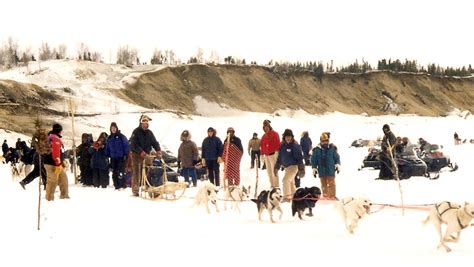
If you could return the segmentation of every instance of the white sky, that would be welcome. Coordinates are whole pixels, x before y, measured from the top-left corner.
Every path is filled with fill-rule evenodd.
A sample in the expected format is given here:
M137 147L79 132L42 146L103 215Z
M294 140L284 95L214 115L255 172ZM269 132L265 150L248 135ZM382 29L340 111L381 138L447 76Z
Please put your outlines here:
M391 1L351 0L311 1L298 0L288 1L252 1L248 0L230 1L205 0L197 1L188 0L156 1L134 0L102 1L92 0L70 1L48 0L41 1L18 0L1 3L3 13L0 17L0 41L5 41L10 35L19 40L21 46L37 46L43 41L56 45L62 43L67 44L70 53L76 52L77 43L84 42L93 49L101 51L106 62L114 55L118 46L127 44L138 48L142 57L148 61L153 48L173 49L179 57L185 60L196 53L198 47L203 48L207 56L211 50L216 50L222 58L231 55L264 63L270 59L287 60L322 60L326 62L332 59L339 64L347 64L363 57L374 65L379 58L417 59L422 64L433 62L446 66L460 66L474 63L474 55L472 51L472 12L474 4L470 0L434 1L419 1L401 0Z

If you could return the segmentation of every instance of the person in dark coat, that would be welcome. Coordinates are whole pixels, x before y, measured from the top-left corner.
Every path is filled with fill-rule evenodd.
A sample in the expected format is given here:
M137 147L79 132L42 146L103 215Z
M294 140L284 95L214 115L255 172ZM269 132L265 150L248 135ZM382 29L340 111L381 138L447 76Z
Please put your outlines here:
M124 180L125 165L129 151L129 143L127 138L120 131L116 123L112 122L110 126L110 136L108 136L106 146L106 156L110 158L110 163L112 170L112 178L115 189L126 188L125 179Z
M216 130L210 126L207 131L208 135L203 141L202 144L202 165L207 167L209 180L212 183L216 186L220 186L220 168L219 164L222 162L222 158L223 148L222 142L219 137L216 136Z
M91 159L91 155L89 149L93 142L92 135L87 133L83 133L81 137L82 142L77 148L76 153L78 157L78 163L80 171L80 179L81 183L85 186L92 186L93 184L92 178Z
M227 136L224 142L223 147L223 152L224 166L225 170L224 172L225 176L224 179L227 180L227 186L240 185L240 164L243 153L243 145L242 147L241 139L235 136L235 131L233 127L229 127L227 131Z
M104 136L100 135L99 137L88 150L91 155L91 164L93 183L94 187L99 187L106 188L109 183L109 171L108 169L109 165L106 154L106 140Z
M312 141L310 137L309 138L309 133L306 131L304 131L300 140L300 144L303 152L304 162L306 166L310 166L310 152L312 148Z
M396 138L390 128L388 124L384 124L382 128L384 135L381 146L382 150L380 154L379 153L380 168L378 180L385 180L394 179L395 172L392 168L398 168L391 163L395 160L394 157L395 147L397 143Z
M277 173L282 166L285 172L284 176L282 180L283 188L283 198L282 202L289 202L296 191L295 180L295 176L298 174L299 177L304 177L303 153L300 145L295 141L293 133L291 129L285 129L282 138L282 142L280 146L276 163L274 168L274 172Z
M44 187L45 190L46 188L46 182L47 176L46 171L42 162L40 167L40 159L39 161L40 155L36 152L35 148L30 150L33 151L33 163L34 167L32 171L21 181L19 182L22 188L25 189L25 185L27 185L28 184L39 176L40 176L40 169L41 171L41 175L42 183Z
M335 146L329 142L329 135L325 132L323 132L320 137L320 143L313 151L311 158L311 163L313 170L313 175L315 178L319 174L321 182L321 186L323 193L323 198L331 200L337 200L336 191L335 174L340 172L340 157Z
M132 159L131 161L132 165L132 190L133 196L139 196L139 185L140 187L142 176L141 178L142 167L145 156L151 153L154 148L157 157L161 157L161 150L159 142L156 139L153 133L149 128L149 123L152 119L148 116L142 113L139 120L139 126L135 128L130 139L130 147Z
M8 151L9 147L7 141L8 140L4 140L3 145L2 143L2 148L3 156L5 157Z

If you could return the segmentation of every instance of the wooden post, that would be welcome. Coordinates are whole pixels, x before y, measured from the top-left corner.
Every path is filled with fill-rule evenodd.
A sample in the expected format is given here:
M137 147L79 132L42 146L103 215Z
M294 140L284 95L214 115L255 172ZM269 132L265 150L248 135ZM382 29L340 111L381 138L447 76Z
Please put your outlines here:
M73 161L73 166L74 183L76 184L78 183L77 168L77 158L76 153L75 134L75 121L74 114L75 116L76 107L75 102L71 99L73 98L69 98L68 105L69 110L68 112L71 118L72 128L72 141Z
M402 214L403 216L405 211L404 202L403 193L399 176L398 167L396 162L394 158L393 152L393 148L388 138L387 139L387 143L389 151L389 154L392 165L392 171L397 179L400 193L401 200Z
M257 161L254 164L256 171L256 181L254 197L256 200L257 196L258 188L259 172L260 160L260 155L258 155L255 160Z

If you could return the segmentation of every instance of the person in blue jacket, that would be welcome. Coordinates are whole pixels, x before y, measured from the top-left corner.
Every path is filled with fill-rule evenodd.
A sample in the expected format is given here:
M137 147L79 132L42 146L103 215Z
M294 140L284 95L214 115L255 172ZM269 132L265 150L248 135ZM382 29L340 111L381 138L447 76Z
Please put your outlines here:
M311 160L311 164L313 169L313 176L316 178L319 173L321 184L321 188L323 192L323 198L331 200L337 200L336 191L335 174L340 172L340 157L337 151L337 147L329 142L329 135L327 132L323 132L320 137L320 144L313 149Z
M300 144L302 149L304 158L304 162L306 166L310 166L310 152L312 148L312 141L310 137L309 138L309 133L306 131L304 131L300 140Z
M289 202L293 196L296 190L295 181L295 176L298 174L299 177L304 177L304 173L303 154L301 147L295 140L292 130L286 129L283 134L282 138L283 140L280 146L276 163L274 169L275 174L276 176L278 171L282 166L285 172L284 176L282 180L283 188L283 198L282 202Z
M208 135L203 141L202 144L202 165L207 167L208 171L209 181L219 188L220 185L220 168L219 164L222 163L223 146L222 142L219 137L216 136L216 130L210 126L207 131Z
M110 126L110 134L107 139L106 148L106 156L110 158L110 163L112 170L112 178L115 189L127 188L126 187L124 176L125 168L125 163L130 150L128 140L125 135L122 134L118 128L117 124L113 121Z

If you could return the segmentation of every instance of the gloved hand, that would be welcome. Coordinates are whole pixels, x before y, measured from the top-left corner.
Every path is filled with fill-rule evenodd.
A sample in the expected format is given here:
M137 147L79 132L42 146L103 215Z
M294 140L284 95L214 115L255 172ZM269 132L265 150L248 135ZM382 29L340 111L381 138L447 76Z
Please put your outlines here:
M336 173L339 174L340 170L341 169L340 164L336 164L335 167Z
M219 164L223 163L223 161L222 157L218 157L217 161Z
M317 168L313 168L312 171L314 177L317 178L318 173L318 169Z
M140 153L140 158L143 160L145 158L146 154L146 152L142 150Z
M298 171L297 175L300 179L303 178L304 178L305 174L305 165L302 163L298 165Z
M206 161L207 160L203 159L201 161L203 167L206 167Z

